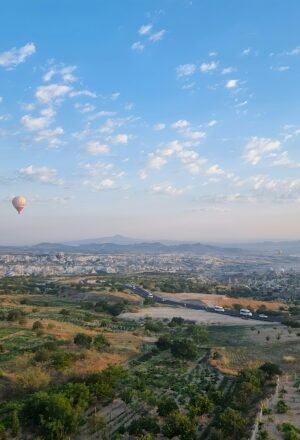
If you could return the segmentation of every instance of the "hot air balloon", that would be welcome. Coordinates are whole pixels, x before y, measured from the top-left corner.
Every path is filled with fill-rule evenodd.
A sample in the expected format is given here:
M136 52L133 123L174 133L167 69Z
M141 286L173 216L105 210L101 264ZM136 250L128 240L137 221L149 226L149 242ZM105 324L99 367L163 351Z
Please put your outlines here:
M26 207L27 201L25 197L21 196L17 196L13 198L12 203L12 204L19 214L20 214L22 210Z

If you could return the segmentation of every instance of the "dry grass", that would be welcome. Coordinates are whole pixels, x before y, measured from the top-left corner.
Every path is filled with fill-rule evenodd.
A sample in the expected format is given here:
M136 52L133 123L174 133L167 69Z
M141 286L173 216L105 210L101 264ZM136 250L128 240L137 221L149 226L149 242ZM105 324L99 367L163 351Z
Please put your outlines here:
M213 359L211 355L209 361L211 366L218 369L220 371L225 374L234 375L234 376L238 375L241 370L245 368L257 368L263 364L262 360L257 359L253 356L253 352L249 352L249 349L245 348L229 348L217 347L212 350L212 354L216 352L219 354L220 358L218 359Z
M178 299L196 301L201 301L209 306L219 306L231 308L236 304L239 304L245 308L250 308L255 310L262 306L265 306L267 310L279 310L280 306L286 308L286 304L276 301L264 301L256 300L249 298L231 298L224 295L210 294L187 293L183 293L175 294L164 293L163 296L174 299Z
M77 333L83 333L94 336L98 333L96 331L84 328L71 323L65 322L61 322L53 320L47 320L43 319L41 321L44 327L43 332L48 335L52 335L58 339L62 339L64 340L69 339L73 339ZM31 319L26 322L26 328L31 329L33 324L36 320Z
M103 353L93 350L87 350L85 358L79 360L74 363L70 369L66 370L65 374L70 375L81 376L101 371L108 367L109 365L118 364L126 361L128 357L123 354Z

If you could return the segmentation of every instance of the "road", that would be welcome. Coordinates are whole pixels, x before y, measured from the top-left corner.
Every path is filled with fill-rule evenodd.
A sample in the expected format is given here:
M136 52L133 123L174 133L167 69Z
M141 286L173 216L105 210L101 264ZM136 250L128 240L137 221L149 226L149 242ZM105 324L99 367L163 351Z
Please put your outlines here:
M253 313L252 317L247 317L241 316L238 311L234 311L226 310L223 312L218 312L214 310L214 308L199 304L185 302L180 300L173 300L164 298L154 293L148 291L139 286L133 285L126 285L125 287L129 290L143 298L152 298L155 303L159 303L165 305L177 306L196 310L200 310L205 311L209 313L226 315L234 317L242 318L251 321L251 320L277 323L281 321L280 317L276 317L260 318L259 314Z

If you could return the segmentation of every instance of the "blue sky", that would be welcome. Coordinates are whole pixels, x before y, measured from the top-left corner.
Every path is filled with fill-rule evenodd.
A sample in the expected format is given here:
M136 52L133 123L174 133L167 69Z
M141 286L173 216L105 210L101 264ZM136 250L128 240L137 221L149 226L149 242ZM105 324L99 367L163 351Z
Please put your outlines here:
M31 0L24 2L12 0L0 2L0 206L1 212L0 233L3 243L30 243L43 240L53 241L102 236L117 233L146 238L169 238L210 241L299 238L300 190L300 93L299 89L300 59L300 3L295 0L231 0L227 2L220 0L137 0L85 1ZM10 198L20 194L28 197L28 208L18 217L10 205Z

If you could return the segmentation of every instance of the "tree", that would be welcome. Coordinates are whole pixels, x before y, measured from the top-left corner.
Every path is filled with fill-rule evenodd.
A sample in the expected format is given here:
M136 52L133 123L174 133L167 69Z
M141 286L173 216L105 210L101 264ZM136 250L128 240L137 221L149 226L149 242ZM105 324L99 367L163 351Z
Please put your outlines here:
M77 408L73 407L67 397L60 393L49 394L45 392L34 393L25 404L23 411L24 418L36 428L45 439L57 440L61 440L75 431L78 425L80 413L79 413Z
M187 339L175 339L172 343L171 348L171 352L174 357L176 357L189 360L193 360L197 357L198 351L197 352L197 347L191 340Z
M201 416L201 415L210 413L213 409L214 407L213 402L209 399L207 395L200 395L193 399L192 400L190 406L190 412L193 417L196 416Z
M175 411L169 416L167 421L163 429L163 434L169 438L174 438L172 437L179 436L183 440L191 440L195 438L195 425L194 421L190 419L187 415L184 414L179 411Z
M128 430L130 435L131 434L140 434L151 433L156 434L160 432L160 428L155 418L149 416L145 416L133 421L130 426Z
M277 375L281 375L282 373L282 372L278 365L275 364L270 362L266 362L258 369L262 370L265 374L266 372L267 377L271 379L275 376Z
M42 321L35 321L32 326L32 330L36 331L39 330L43 329L44 328L42 323L40 322Z
M103 334L98 334L94 339L94 347L99 351L101 351L106 348L110 346L110 344L108 340Z
M177 410L178 410L178 406L174 398L170 397L168 397L161 400L158 405L158 413L159 415L164 417L171 414L173 412Z
M202 343L208 340L208 336L209 336L207 328L205 326L199 325L193 324L195 325L190 325L188 328L188 333L190 334L194 341L195 341L198 343Z
M285 401L281 399L279 400L278 401L276 405L276 409L279 414L283 414L287 412L288 410L288 406L285 402Z
M78 345L82 346L86 348L90 348L92 344L92 337L83 333L78 333L74 338L74 342L77 346Z
M167 335L161 335L156 342L156 345L158 349L162 351L170 348L172 342L170 337Z
M247 425L247 421L238 410L228 407L220 414L219 421L219 426L225 434L227 436L236 440L242 438L245 433Z

